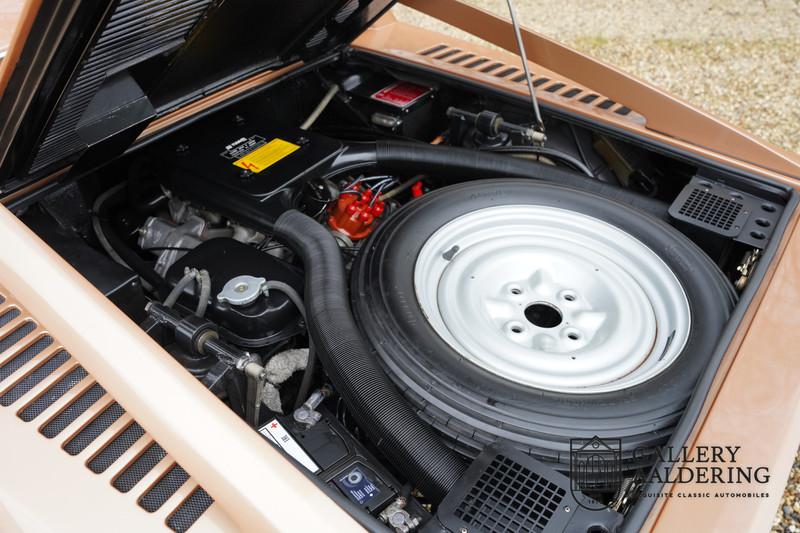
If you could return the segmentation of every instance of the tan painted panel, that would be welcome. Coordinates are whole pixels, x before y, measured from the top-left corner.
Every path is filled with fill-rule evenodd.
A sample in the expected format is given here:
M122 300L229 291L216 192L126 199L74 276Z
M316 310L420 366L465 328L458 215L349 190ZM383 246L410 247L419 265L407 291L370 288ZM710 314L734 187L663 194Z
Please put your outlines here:
M48 376L8 405L0 406L0 531L82 531L99 529L121 531L170 531L165 522L197 485L190 479L155 512L149 513L137 505L137 501L152 485L145 478L125 494L109 486L113 477L125 469L132 459L123 457L112 463L104 473L96 474L85 466L98 449L112 441L120 429L132 421L127 414L95 438L91 444L74 456L61 449L114 401L107 393L50 440L41 434L40 429L72 401L97 382L89 375L32 420L26 422L18 415L52 385L78 367L77 361L69 357ZM0 398L54 358L63 359L64 348L56 339L0 381ZM191 528L194 533L232 531L238 529L217 504L212 504ZM51 333L37 323L37 327L0 352L0 364L5 365ZM5 287L0 286L0 292L5 298L0 313L13 308L21 312L19 319L10 322L0 330L0 340L24 323L35 320ZM173 460L168 456L164 461L173 464ZM141 441L152 442L146 435Z

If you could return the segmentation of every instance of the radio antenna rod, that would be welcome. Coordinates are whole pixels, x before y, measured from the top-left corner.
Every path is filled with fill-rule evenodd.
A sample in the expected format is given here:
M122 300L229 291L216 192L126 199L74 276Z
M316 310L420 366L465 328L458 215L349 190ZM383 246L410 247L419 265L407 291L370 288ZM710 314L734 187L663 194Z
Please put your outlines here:
M523 68L530 96L536 124L535 129L537 134L535 140L541 144L546 140L544 124L541 115L530 71L519 24L516 15L514 6L512 0L507 0L507 3Z

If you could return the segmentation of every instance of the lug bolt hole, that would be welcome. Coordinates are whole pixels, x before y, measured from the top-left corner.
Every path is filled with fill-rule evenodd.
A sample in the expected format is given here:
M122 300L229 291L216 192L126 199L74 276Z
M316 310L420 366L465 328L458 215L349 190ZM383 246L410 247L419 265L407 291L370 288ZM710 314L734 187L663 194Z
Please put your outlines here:
M519 288L515 287L510 289L510 292L515 295L519 295L522 294L522 290Z
M518 326L515 325L510 328L512 332L518 334L523 332L523 331L522 327Z
M571 340L576 341L580 339L580 335L579 334L574 332L571 332L567 334L567 337Z

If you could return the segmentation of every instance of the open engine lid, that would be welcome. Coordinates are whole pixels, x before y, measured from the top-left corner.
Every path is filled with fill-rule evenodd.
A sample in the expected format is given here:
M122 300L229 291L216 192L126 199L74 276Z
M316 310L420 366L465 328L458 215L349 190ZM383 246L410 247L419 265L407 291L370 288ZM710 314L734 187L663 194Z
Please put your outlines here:
M107 0L103 2L82 0L58 4L51 10L43 1L8 88L15 87L15 77L22 92L32 73L40 75L17 128L0 134L0 187L5 193L78 161L89 149L104 145L107 153L120 152L129 146L150 121L170 111L259 72L334 54L358 35L393 4L395 0L304 0L300 3L277 0ZM5 110L19 109L20 93L7 90L0 100L0 117ZM35 64L45 46L53 53L49 61Z

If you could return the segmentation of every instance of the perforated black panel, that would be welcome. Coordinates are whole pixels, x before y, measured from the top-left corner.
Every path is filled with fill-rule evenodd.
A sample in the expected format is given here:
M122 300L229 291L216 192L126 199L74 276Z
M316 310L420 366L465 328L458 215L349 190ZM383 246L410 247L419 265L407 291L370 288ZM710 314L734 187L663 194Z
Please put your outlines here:
M83 428L71 439L64 445L64 450L71 455L76 455L80 453L100 435L104 431L110 427L126 411L117 403L115 402L110 405L99 415Z
M178 508L167 520L167 525L174 531L178 533L183 533L189 529L195 522L210 506L214 501L206 491L201 488L197 488Z
M10 309L3 313L0 317L0 327L4 326L12 320L16 318L20 315L20 311L17 309Z
M91 470L96 473L102 473L117 460L144 435L144 431L138 423L133 422L96 455L90 461L87 466Z
M4 352L16 344L29 334L36 328L36 324L30 321L27 321L0 341L0 353Z
M87 372L81 367L77 367L59 380L21 411L18 416L26 422L30 422L38 416L59 399L75 385L87 376Z
M63 364L69 359L69 355L65 352L61 351L48 359L48 360L26 376L0 397L0 405L4 406L9 406L29 391Z
M472 487L455 512L456 516L471 526L487 532L518 532L541 531L547 526L566 494L565 490L525 467L502 455L497 455Z
M6 379L20 368L26 363L32 359L50 345L53 341L51 337L45 336L40 339L24 350L17 355L0 368L0 382Z
M149 512L153 512L157 510L190 478L183 468L176 464L149 490L140 498L138 502L140 506Z
M75 420L104 395L106 391L98 384L96 383L80 395L65 409L50 421L41 429L41 433L48 438L53 438Z
M705 224L725 230L729 230L733 225L738 215L743 208L743 204L732 199L723 197L698 188L692 190L687 200L679 209L679 213L684 216Z
M113 486L121 492L128 492L156 466L167 454L157 443L154 443L118 476L113 482Z

